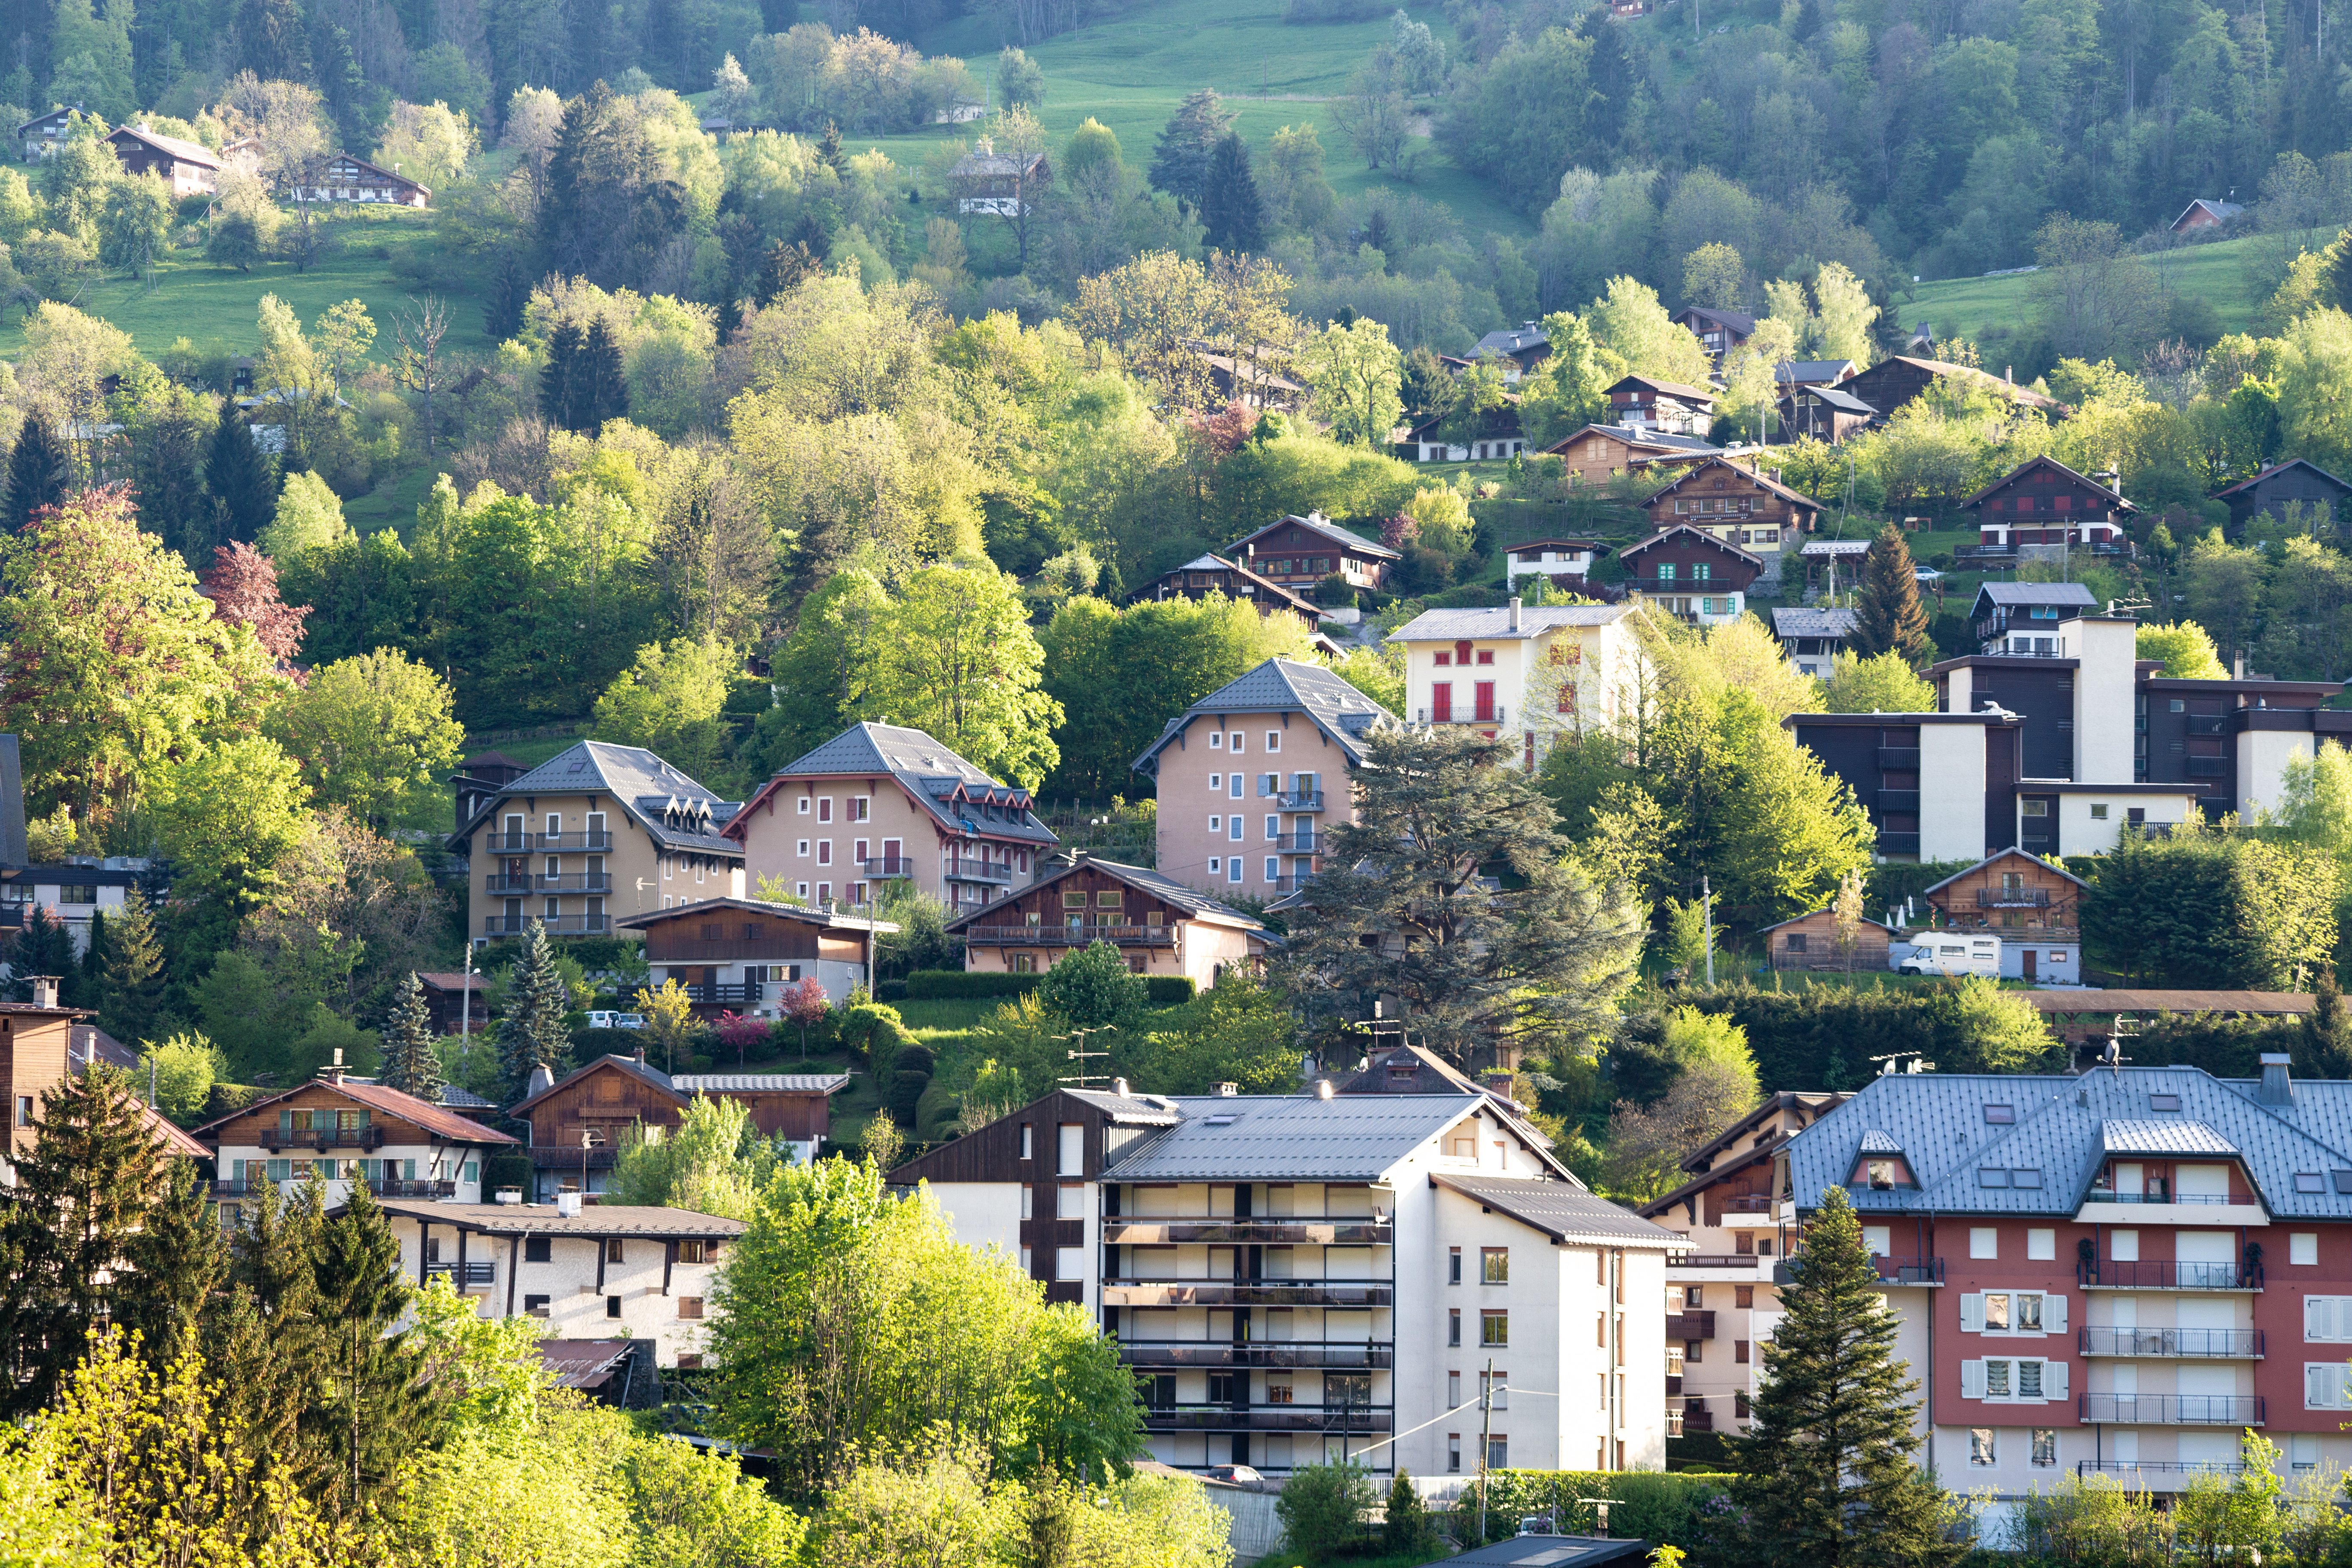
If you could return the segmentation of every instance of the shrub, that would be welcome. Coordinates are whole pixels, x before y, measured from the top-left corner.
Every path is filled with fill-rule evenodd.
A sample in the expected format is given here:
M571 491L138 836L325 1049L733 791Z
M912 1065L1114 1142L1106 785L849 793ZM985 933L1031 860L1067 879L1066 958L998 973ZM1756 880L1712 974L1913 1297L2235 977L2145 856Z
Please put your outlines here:
M1179 975L1151 975L1145 978L1145 993L1147 1005L1153 1006L1172 1006L1183 1005L1195 999L1198 988L1192 977Z
M490 1196L502 1188L520 1188L527 1200L534 1195L534 1173L530 1158L525 1154L509 1153L490 1156L483 1162L481 1186L484 1195Z
M1327 607L1346 607L1356 604L1356 590L1342 574L1335 572L1325 576L1318 582L1315 592L1315 603Z
M896 1009L870 1003L838 1010L836 1033L844 1048L872 1068L888 1061L902 1044L911 1041Z
M1366 1534L1365 1518L1381 1498L1370 1473L1361 1464L1345 1463L1331 1465L1309 1465L1295 1468L1276 1500L1276 1511L1284 1527L1284 1545L1292 1552L1317 1556L1337 1556L1353 1548Z
M1114 1026L1130 1018L1147 1004L1147 989L1142 978L1130 971L1123 955L1108 942L1097 940L1083 951L1066 955L1048 972L1037 992L1040 1000L1052 1011L1080 1027Z
M907 1000L1004 997L1020 994L1034 989L1044 978L1043 974L947 971L915 971L905 978L903 998Z
M901 1070L893 1074L887 1103L893 1121L903 1126L917 1128L921 1100L932 1079L927 1071Z
M928 1079L937 1071L937 1053L930 1047L908 1037L902 1037L902 1041L888 1063L893 1074L915 1072Z
M1549 1514L1562 1532L1589 1532L1596 1524L1592 1509L1577 1499L1612 1499L1608 1527L1612 1537L1636 1537L1687 1550L1700 1542L1707 1528L1701 1510L1725 1492L1730 1478L1723 1474L1690 1472L1616 1472L1612 1473L1499 1470L1488 1474L1488 1534L1510 1535L1521 1517ZM1458 1507L1475 1513L1475 1493L1470 1492Z

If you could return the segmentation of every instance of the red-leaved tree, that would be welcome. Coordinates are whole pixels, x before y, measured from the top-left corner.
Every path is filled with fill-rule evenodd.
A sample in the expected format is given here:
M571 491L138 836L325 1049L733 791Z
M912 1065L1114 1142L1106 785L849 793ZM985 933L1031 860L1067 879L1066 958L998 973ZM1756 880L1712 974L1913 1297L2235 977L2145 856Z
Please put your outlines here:
M765 1040L771 1031L771 1025L763 1019L738 1015L730 1010L721 1012L715 1022L715 1031L721 1043L738 1049L739 1068L745 1065L749 1047Z
M784 1017L798 1026L802 1039L803 1063L808 1058L808 1029L823 1021L829 1010L829 998L820 982L812 977L801 981L787 983L779 988L777 999Z
M1214 415L1196 414L1190 416L1188 423L1194 435L1215 458L1229 456L1248 439L1257 425L1259 416L1240 400L1234 400L1223 411Z
M265 651L282 665L291 660L299 648L310 606L289 606L280 599L275 562L247 542L238 542L215 548L214 566L201 576L204 590L213 603L215 617L228 624L249 626Z

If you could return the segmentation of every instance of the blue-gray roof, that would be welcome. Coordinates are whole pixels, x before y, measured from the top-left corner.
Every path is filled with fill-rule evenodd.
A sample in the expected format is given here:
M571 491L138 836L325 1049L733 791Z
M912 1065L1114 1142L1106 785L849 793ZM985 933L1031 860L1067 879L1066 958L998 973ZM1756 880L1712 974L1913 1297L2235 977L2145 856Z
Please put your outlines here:
M1987 582L1980 586L1979 598L1998 606L2050 605L2092 606L2097 602L2089 587L2078 583Z
M738 803L719 800L714 793L646 749L584 740L483 797L473 816L457 827L458 836L468 834L493 816L505 802L527 796L593 794L610 796L663 847L698 849L740 858L743 847L723 836L723 828L740 809Z
M1858 611L1849 608L1784 607L1771 610L1772 629L1776 637L1783 640L1794 637L1845 637L1853 635L1858 621Z
M1161 735L1132 765L1135 771L1155 774L1157 756L1197 719L1243 713L1302 712L1341 750L1349 764L1360 762L1365 752L1363 735L1379 721L1399 722L1396 716L1326 667L1276 657L1261 663L1167 721Z
M2284 1103L2258 1100L2256 1081L2218 1079L2193 1067L2097 1068L2078 1076L1897 1074L1883 1076L1794 1139L1790 1145L1791 1193L1801 1207L1811 1208L1826 1187L1844 1187L1857 1211L2069 1215L2081 1206L2100 1167L2112 1153L2236 1159L2273 1217L2352 1220L2352 1191L2338 1193L2333 1179L2319 1182L2320 1192L2297 1191L2296 1176L2344 1171L2352 1184L2352 1080L2295 1080ZM1917 1184L1884 1191L1847 1184L1864 1152L1900 1152ZM1987 1121L1987 1106L2006 1107L2012 1121ZM2000 1184L1986 1185L1987 1172L2004 1173ZM2019 1173L2032 1173L2027 1185L2010 1179Z
M1482 1095L1280 1096L1177 1097L1174 1103L1184 1120L1120 1156L1102 1175L1111 1181L1372 1181L1380 1178L1444 1130L1490 1102Z
M1438 1172L1430 1177L1434 1184L1458 1192L1565 1243L1633 1244L1673 1250L1688 1250L1688 1238L1592 1194L1579 1182L1538 1178L1466 1175Z
M927 732L918 729L862 721L782 768L750 803L756 807L792 779L888 774L943 826L971 833L1045 846L1058 844L1058 839L1031 811L1029 792L1000 783Z
M1512 626L1513 612L1507 607L1443 608L1424 611L1385 639L1391 642L1534 639L1563 628L1607 626L1632 614L1631 606L1620 605L1521 607L1517 628Z

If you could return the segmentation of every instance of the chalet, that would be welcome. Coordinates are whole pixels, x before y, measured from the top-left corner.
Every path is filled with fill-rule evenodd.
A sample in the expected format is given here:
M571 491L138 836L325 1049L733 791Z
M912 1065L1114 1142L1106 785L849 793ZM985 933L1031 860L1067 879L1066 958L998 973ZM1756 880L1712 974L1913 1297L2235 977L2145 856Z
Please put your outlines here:
M1565 465L1569 484L1599 484L1653 463L1694 460L1719 455L1722 450L1703 438L1632 426L1594 424L1584 426L1545 449L1547 455L1560 456Z
M616 922L616 931L640 932L656 983L675 980L685 988L698 1013L709 1017L724 1007L746 1016L771 1018L781 1016L778 992L782 985L814 980L829 997L841 998L858 987L872 987L876 935L898 931L894 923L777 902L730 898L629 916Z
M2288 504L2299 502L2306 517L2315 512L2322 523L2332 523L2342 512L2347 497L2352 497L2352 485L2304 458L2293 458L2271 466L2253 476L2214 493L2230 508L2230 531L2233 535L2241 533L2254 517L2266 513L2283 522Z
M148 861L78 859L52 864L0 864L0 931L23 931L37 908L65 930L78 957L87 954L92 919L103 913L109 921L121 917L130 891L147 879Z
M1856 626L1857 612L1849 608L1780 607L1771 610L1771 629L1785 656L1801 674L1825 679L1832 673L1835 656L1844 650Z
M1850 359L1811 362L1783 362L1775 366L1775 379L1781 387L1800 392L1815 387L1834 387L1852 378L1862 367Z
M1870 405L1837 385L1800 386L1780 396L1776 402L1778 428L1772 433L1776 440L1791 441L1807 438L1836 445L1871 426L1876 412Z
M554 1336L575 1340L604 1335L617 1352L634 1340L652 1341L660 1365L690 1369L702 1365L720 1263L748 1226L740 1221L670 1207L583 1205L577 1194L565 1194L552 1204L387 1201L381 1205L400 1250L399 1269L421 1284L439 1274L476 1302L478 1315L494 1320L527 1317L542 1321Z
M1517 327L1492 331L1482 337L1471 351L1471 361L1492 359L1503 362L1501 368L1507 383L1515 383L1550 354L1549 340L1538 322L1528 321Z
M491 1014L487 993L489 978L479 972L417 972L432 1029L441 1036L488 1031Z
M1986 583L1982 584L1970 612L1971 621L1987 654L2050 652L2061 621L2096 613L2097 602L2087 585L2074 583Z
M1036 817L1028 790L999 782L923 731L861 721L779 770L728 825L728 836L740 844L754 885L773 880L791 887L794 904L829 906L838 893L854 908L873 904L881 885L898 879L958 910L979 907L1029 880L1059 841Z
M1255 964L1278 941L1262 922L1151 870L1095 859L1082 853L1073 864L999 904L959 917L945 928L964 940L968 972L1036 973L1098 941L1113 944L1136 973L1187 975L1207 990L1232 966ZM1247 844L1278 857L1288 847L1279 833L1270 841Z
M1890 947L1897 934L1893 927L1866 917L1858 921L1852 943L1841 942L1834 908L1828 906L1759 930L1756 935L1764 943L1772 967L1777 970L1870 972L1888 969Z
M1211 385L1221 405L1238 401L1252 408L1294 410L1304 406L1310 397L1310 389L1285 371L1294 356L1289 349L1265 341L1247 344L1190 337L1182 343L1207 371Z
M533 1201L571 1190L604 1191L623 1134L633 1127L675 1129L696 1094L741 1102L761 1134L787 1141L803 1163L814 1158L829 1128L829 1099L847 1085L847 1075L728 1072L673 1075L647 1065L642 1049L634 1058L604 1054L552 1083L540 1084L508 1113L530 1123L529 1154L535 1173Z
M219 156L202 145L133 126L122 126L106 138L126 173L134 177L152 173L157 175L175 198L215 191L223 165Z
M2004 848L1927 889L1923 896L1939 928L1986 932L2001 938L2003 977L2073 984L2081 982L2079 904L2088 884L2031 851L2034 846L2021 838L2019 847ZM2055 812L2046 818L2053 835L2045 852L2055 853ZM2034 798L2021 793L2021 805Z
M1711 626L1738 620L1745 612L1745 593L1765 571L1764 560L1717 534L1676 522L1621 551L1619 559L1628 574L1628 586L1655 605L1692 625Z
M16 133L26 163L53 156L67 136L70 121L75 115L84 113L79 104L69 107L61 106L18 125Z
M1318 512L1288 516L1236 541L1228 552L1257 574L1300 593L1309 592L1322 577L1339 573L1354 588L1380 590L1392 563L1402 559L1401 553L1337 525Z
M959 214L970 216L1024 216L1030 200L1051 184L1050 163L1043 151L1031 153L1025 159L995 151L990 138L982 138L975 149L957 161L950 172L950 183L957 194Z
M388 170L348 153L335 153L311 167L303 174L300 188L301 197L307 200L400 205L419 209L429 207L431 193L427 187L392 170Z
M112 1042L85 1022L88 1013L58 1005L58 976L20 976L30 984L29 1003L0 1003L0 1094L11 1109L6 1155L0 1158L0 1182L13 1183L13 1161L32 1148L47 1096L65 1086L68 1076L82 1076L93 1063L121 1068L119 1045L111 1054L100 1050L99 1041ZM142 1119L161 1158L210 1159L212 1152L151 1107L142 1107Z
M390 1088L351 1079L339 1061L308 1083L268 1097L193 1130L212 1152L219 1175L214 1193L226 1213L260 1197L265 1182L280 1189L314 1176L325 1183L329 1202L340 1202L360 1184L378 1196L481 1201L481 1162L518 1144L519 1140L441 1106Z
M2054 558L2072 549L2121 554L2130 549L2124 531L2125 520L2138 510L2102 479L2113 479L2111 473L2087 478L2046 455L2032 458L1961 502L1961 510L1978 513L1980 550Z
M1820 504L1752 468L1721 457L1706 459L1677 474L1641 503L1656 530L1684 524L1745 549L1761 561L1765 575L1778 577L1781 553L1791 549L1818 523Z
M1692 306L1675 313L1670 320L1691 331L1718 367L1726 355L1753 336L1757 323L1754 317L1727 310Z
M1606 389L1616 422L1654 432L1668 432L1703 437L1710 434L1717 397L1714 392L1631 374Z
M2017 405L2035 409L2053 418L2065 417L2072 411L2058 400L1979 369L1907 353L1888 358L1841 384L1839 389L1868 405L1874 412L1874 423L1884 425L1895 412L1940 381L1956 378L1984 388Z
M1515 394L1508 400L1479 416L1475 426L1467 433L1447 433L1444 428L1454 415L1435 416L1410 428L1400 445L1411 448L1408 460L1458 462L1505 459L1519 455L1527 447Z
M1587 579L1594 564L1613 548L1601 541L1582 538L1544 537L1512 544L1507 555L1507 587L1516 595L1524 577L1541 577L1556 588L1580 593L1588 587Z
M2168 226L2168 233L2180 234L2221 226L2242 216L2245 210L2242 205L2224 200L2198 198L2191 201L2179 216Z
M1302 620L1311 629L1318 623L1321 611L1314 602L1235 563L1212 553L1201 556L1147 583L1128 596L1127 603L1182 598L1201 600L1214 593L1252 604L1263 616L1285 612Z

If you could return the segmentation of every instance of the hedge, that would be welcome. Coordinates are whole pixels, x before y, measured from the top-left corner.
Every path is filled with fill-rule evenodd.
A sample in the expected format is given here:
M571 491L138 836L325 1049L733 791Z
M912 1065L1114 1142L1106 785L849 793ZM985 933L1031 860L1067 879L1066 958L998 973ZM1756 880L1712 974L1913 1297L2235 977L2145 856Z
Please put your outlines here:
M520 1188L527 1203L535 1196L534 1171L530 1157L520 1154L502 1154L489 1157L483 1162L481 1187L485 1197L493 1197L498 1190L504 1188Z
M1146 977L1146 997L1149 1004L1155 1006L1171 1006L1183 1005L1196 999L1197 986L1192 977L1179 975L1154 975Z
M1034 989L1043 978L1042 974L951 971L916 971L907 975L905 995L907 1000L1003 997L1019 995Z
M1702 1510L1725 1493L1733 1477L1726 1474L1696 1472L1561 1472L1498 1469L1487 1475L1488 1534L1498 1539L1514 1533L1519 1518L1549 1514L1561 1532L1589 1533L1596 1524L1593 1509L1576 1499L1611 1498L1609 1532L1615 1539L1638 1538L1690 1551L1707 1534ZM1454 1505L1454 1525L1478 1508L1475 1484L1466 1487Z

